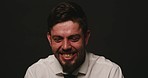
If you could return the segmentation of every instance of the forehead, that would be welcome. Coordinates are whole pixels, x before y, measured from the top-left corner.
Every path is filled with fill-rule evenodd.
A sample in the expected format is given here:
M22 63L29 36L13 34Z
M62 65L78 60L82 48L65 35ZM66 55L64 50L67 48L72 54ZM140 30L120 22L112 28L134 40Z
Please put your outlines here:
M51 35L66 35L64 34L68 35L73 34L78 34L82 33L82 29L81 28L77 22L70 21L66 21L66 22L59 23L53 26L52 30L51 31Z

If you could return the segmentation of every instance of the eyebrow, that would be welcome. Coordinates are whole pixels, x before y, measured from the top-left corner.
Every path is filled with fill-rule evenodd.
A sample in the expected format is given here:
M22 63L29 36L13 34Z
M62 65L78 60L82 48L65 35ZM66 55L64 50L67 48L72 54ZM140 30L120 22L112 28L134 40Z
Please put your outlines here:
M76 36L80 36L80 34L74 34L69 36L68 35L68 39L70 37ZM52 38L57 37L61 37L63 36L57 35L53 35Z
M80 38L80 34L73 34L75 35L70 35L69 38L75 36L79 36Z
M52 38L57 37L61 37L63 36L57 35L53 35Z

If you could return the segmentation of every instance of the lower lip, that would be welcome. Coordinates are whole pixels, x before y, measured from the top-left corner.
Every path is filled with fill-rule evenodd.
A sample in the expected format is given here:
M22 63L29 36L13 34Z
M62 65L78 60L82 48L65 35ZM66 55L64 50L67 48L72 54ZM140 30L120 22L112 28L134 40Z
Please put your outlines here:
M74 54L70 57L72 58L65 58L61 53L60 56L64 61L71 61L75 58L76 58L77 53Z

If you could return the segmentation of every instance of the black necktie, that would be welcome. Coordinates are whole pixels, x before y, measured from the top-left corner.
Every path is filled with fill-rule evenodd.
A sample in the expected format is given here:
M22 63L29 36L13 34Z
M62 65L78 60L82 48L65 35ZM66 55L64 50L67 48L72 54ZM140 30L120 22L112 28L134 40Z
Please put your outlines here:
M71 74L64 74L64 78L76 78L76 76Z

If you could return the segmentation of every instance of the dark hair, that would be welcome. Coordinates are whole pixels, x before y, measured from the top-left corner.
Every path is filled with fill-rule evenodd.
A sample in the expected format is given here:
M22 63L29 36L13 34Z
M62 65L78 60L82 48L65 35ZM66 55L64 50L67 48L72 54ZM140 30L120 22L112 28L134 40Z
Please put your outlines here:
M49 15L48 20L48 28L49 34L54 25L56 25L58 23L64 22L70 20L74 22L77 22L81 27L83 31L83 33L86 33L87 29L88 31L87 22L87 18L84 12L81 7L77 4L76 3L67 1L68 2L62 2L57 5L57 6L52 9Z

